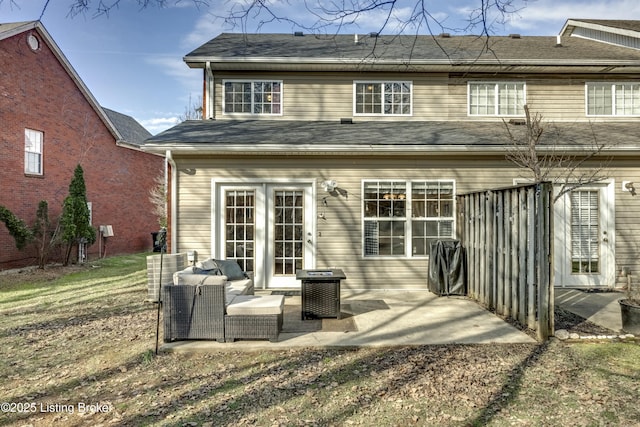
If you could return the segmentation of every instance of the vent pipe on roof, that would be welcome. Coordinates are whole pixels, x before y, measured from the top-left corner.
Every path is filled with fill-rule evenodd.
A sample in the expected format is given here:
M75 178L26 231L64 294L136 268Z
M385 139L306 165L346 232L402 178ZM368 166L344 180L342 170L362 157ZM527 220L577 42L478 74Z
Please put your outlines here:
M354 43L357 44L358 44L359 40L358 39L358 34L354 34Z
M555 46L558 47L562 47L562 44L561 35L557 35L556 44Z

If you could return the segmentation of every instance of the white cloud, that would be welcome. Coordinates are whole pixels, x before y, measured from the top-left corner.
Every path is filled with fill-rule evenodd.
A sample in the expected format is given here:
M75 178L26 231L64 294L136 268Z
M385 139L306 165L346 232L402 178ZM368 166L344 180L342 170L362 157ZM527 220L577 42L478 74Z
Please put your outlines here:
M171 117L159 117L144 119L139 120L139 123L154 135L167 129L174 126L180 122L179 118L176 115Z
M153 66L155 71L156 70L170 77L179 83L184 87L197 92L201 91L202 70L189 68L183 60L184 55L178 54L168 54L166 55L152 55L145 57L145 61Z
M225 31L229 31L231 28L226 27L223 20L210 13L206 13L197 20L193 29L182 39L181 44L184 48L190 51L198 47Z

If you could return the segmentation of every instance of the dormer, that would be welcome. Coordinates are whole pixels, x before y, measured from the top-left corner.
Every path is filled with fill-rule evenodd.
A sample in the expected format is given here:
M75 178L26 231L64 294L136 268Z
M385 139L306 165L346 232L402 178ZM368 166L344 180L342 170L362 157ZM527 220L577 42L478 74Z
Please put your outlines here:
M586 20L568 19L560 33L560 37L578 37L594 41L625 47L636 49L640 49L640 21L634 20Z

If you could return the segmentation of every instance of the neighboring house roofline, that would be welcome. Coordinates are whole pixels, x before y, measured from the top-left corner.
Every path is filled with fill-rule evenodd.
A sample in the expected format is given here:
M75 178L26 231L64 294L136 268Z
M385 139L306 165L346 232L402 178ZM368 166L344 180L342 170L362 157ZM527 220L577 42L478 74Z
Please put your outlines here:
M143 151L141 147L147 139L153 135L137 121L132 117L108 108L102 107L103 110L109 119L118 130L123 138L115 143L119 146L139 151Z
M637 38L640 38L640 21L624 20L594 20L572 19L568 19L561 30L559 34L563 36L570 36L576 27L581 27L604 32Z
M89 104L103 122L118 144L126 143L123 137L85 84L54 40L40 21L28 21L26 22L0 24L0 40L2 40L29 31L35 31L42 37L65 70L72 79Z

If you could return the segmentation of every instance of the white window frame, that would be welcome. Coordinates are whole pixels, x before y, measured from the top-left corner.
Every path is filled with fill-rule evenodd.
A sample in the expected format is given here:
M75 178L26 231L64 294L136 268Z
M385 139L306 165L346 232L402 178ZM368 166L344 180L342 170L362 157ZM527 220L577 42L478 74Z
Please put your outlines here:
M467 84L467 112L468 116L477 117L485 116L486 117L525 117L524 106L527 102L527 86L526 82L520 81L469 81ZM472 113L472 87L479 85L493 86L493 92L492 96L493 100L493 112L479 113ZM505 89L502 87L506 85L522 85L522 105L520 106L521 112L515 113L501 113L501 95L501 91Z
M361 237L362 257L368 259L390 258L395 259L422 259L430 257L427 249L424 254L414 255L413 244L413 221L428 222L434 222L451 221L451 236L442 236L442 238L454 238L456 234L456 181L453 179L433 179L405 180L389 178L390 179L363 179L361 182L361 193L362 197L361 210L361 225L362 235ZM391 184L395 187L404 188L404 193L401 197L399 194L391 200L399 200L405 204L404 212L404 216L389 216L388 222L402 222L404 226L404 253L395 255L385 254L368 254L366 246L368 236L366 235L367 223L378 223L382 221L387 221L386 217L366 215L366 207L367 203L366 192L366 185L373 183L383 184L385 186ZM423 184L426 183L451 184L453 193L452 196L452 214L450 217L436 216L432 217L418 216L417 212L413 213L413 205L412 194L414 185ZM384 200L384 198L375 200Z
M236 115L249 116L282 116L283 114L284 85L282 80L256 79L226 79L222 81L222 114L232 116ZM245 83L250 84L251 90L251 103L250 112L226 112L226 106L227 102L226 97L226 83ZM277 84L280 86L279 101L271 100L266 101L272 105L279 105L279 112L275 113L255 112L256 101L255 100L256 95L255 90L255 83L264 83Z
M24 149L25 153L24 162L24 173L30 175L43 175L43 159L44 137L44 132L27 128L25 128L25 134Z
M353 116L397 116L408 117L413 115L413 81L374 80L355 80L353 83ZM388 96L393 97L394 93L385 93L385 84L400 84L401 86L406 85L409 87L409 113L385 113L385 98ZM358 85L372 85L370 86L379 85L380 87L380 113L368 112L357 113L357 89ZM393 100L391 104L393 109L394 104ZM400 105L404 104L401 100Z
M640 95L638 96L637 105L634 100L634 106L639 112L635 114L626 114L622 111L622 107L618 109L618 99L617 95L618 91L618 86L633 86L632 91L640 93L640 82L627 81L609 82L598 82L594 81L585 83L585 115L588 117L640 117ZM590 113L589 89L597 87L610 90L611 101L611 113Z

